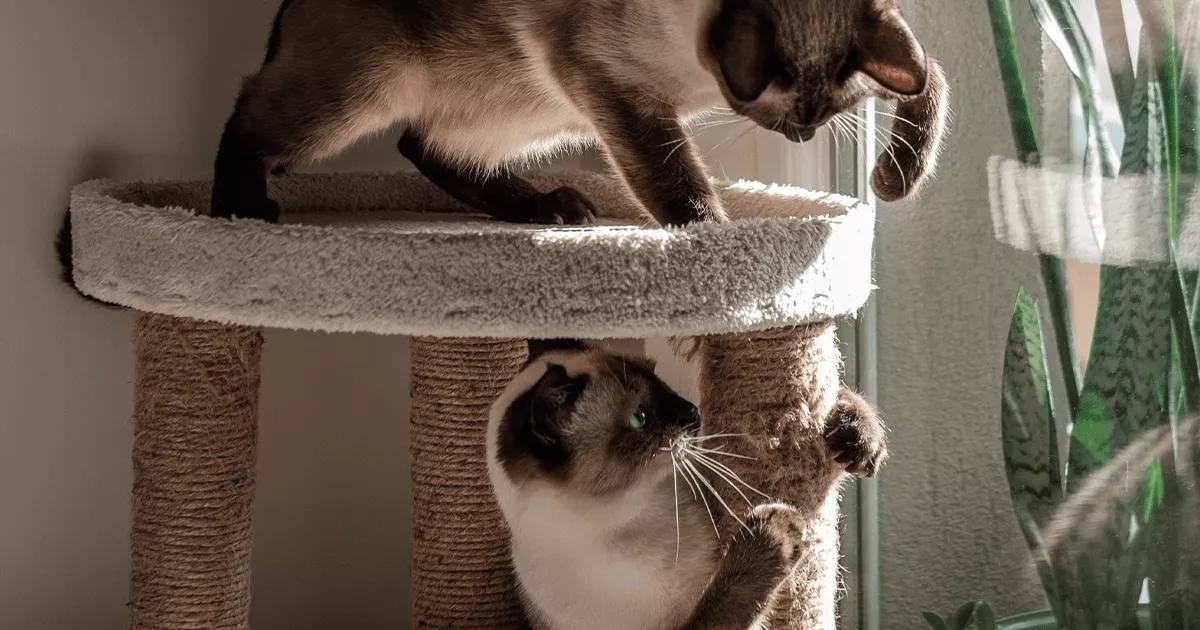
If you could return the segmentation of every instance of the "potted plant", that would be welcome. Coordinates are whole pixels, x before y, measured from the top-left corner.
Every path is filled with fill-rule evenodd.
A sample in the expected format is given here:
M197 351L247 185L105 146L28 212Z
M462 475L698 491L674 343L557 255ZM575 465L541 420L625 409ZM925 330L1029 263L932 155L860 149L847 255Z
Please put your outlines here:
M987 0L1018 160L995 159L989 166L996 237L1012 245L1038 251L1044 299L1023 290L1017 296L1005 353L1002 410L1003 449L1013 506L1051 608L997 620L987 603L971 602L947 617L925 613L930 627L1023 630L1047 628L1145 630L1200 629L1200 505L1197 501L1197 423L1190 420L1200 408L1200 363L1197 356L1200 267L1188 210L1200 159L1197 77L1191 63L1200 30L1200 6L1186 0L1137 0L1136 17L1122 0L1096 0L1105 58L1099 60L1071 0L1028 0L1044 36L1064 59L1080 105L1079 125L1085 138L1082 163L1051 163L1042 156L1022 77L1008 0ZM1099 308L1085 374L1079 375L1067 302L1064 258L1100 264ZM1098 76L1103 70L1111 79L1123 137L1119 144L1111 139ZM1130 55L1128 28L1138 24L1139 54Z

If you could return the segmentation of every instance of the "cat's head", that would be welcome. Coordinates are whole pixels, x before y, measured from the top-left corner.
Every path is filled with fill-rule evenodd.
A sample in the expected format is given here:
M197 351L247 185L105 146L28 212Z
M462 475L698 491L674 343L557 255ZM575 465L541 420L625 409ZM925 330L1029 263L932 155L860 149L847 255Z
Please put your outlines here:
M654 374L653 365L644 359L623 356L580 345L541 353L534 346L534 357L493 406L489 434L489 455L493 483L500 474L505 485L542 487L547 484L562 489L574 496L609 497L671 472L670 456L662 450L686 432L699 428L699 412L694 405L676 394Z
M948 87L939 65L926 53L899 12L896 0L720 0L718 13L706 35L705 60L733 110L795 141L806 141L838 114L849 112L871 95L898 102L891 146L879 162L872 182L877 194L886 201L911 196L935 168L948 112Z

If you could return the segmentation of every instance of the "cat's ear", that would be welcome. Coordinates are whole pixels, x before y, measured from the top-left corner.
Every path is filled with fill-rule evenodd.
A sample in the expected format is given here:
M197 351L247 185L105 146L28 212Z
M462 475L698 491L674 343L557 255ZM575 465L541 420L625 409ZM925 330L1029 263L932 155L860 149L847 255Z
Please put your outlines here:
M886 89L902 96L913 96L924 92L928 77L927 59L924 50L899 12L893 8L868 18L864 26L859 53L859 68Z
M562 365L548 365L545 372L531 391L528 428L531 435L542 447L561 450L563 429L571 414L575 403L585 387L587 380L586 376L572 378Z
M776 50L776 26L772 17L751 0L730 0L714 24L710 37L710 47L718 63L728 89L735 98L744 102L751 102L759 98L779 74Z

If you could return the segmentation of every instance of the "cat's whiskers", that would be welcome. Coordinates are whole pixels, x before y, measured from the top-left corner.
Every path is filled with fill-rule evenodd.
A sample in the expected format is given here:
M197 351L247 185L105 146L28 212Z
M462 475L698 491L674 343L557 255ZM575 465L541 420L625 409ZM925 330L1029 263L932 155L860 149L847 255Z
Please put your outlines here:
M886 131L875 125L874 130L877 141L882 145L890 147L890 139ZM901 135L893 132L890 136L905 145L915 156L917 153L916 149ZM863 116L855 112L845 112L849 117L857 123L866 126L867 122ZM917 126L907 119L883 112L877 112L877 114L885 116L890 116L896 119L907 123L915 128Z
M728 485L746 502L747 506L752 508L754 504L744 492L725 474L716 468L710 463L697 457L695 461L698 465L702 466L714 474Z
M681 465L680 467L683 478L692 492L694 501L700 500L702 496L700 488L692 480L685 469Z
M747 128L735 137L732 135L728 136L721 142L702 153L700 157L706 157L710 154L728 143L732 140L736 143L742 139L748 134L754 130L755 126L751 124L746 127ZM748 123L752 122L747 119L738 122L744 122Z
M883 111L876 111L877 114L891 119L895 121L905 123L914 128L918 128L917 124L907 118L889 112Z
M738 119L726 120L704 121L695 125L683 125L682 127L685 132L685 137L661 144L660 147L672 147L662 162L667 163L675 153L704 134L715 129L744 124L753 122L746 118L736 118ZM701 156L702 157L729 141L729 136L715 147ZM751 124L750 129L754 129ZM692 132L693 127L696 131Z
M674 508L676 528L676 552L675 561L677 566L679 562L681 546L681 533L679 513L678 470L678 466L675 461L674 453L674 449L671 449L672 470L674 501Z
M689 458L684 460L685 466L691 469L696 476L699 482L711 492L716 500L724 507L728 514L744 528L749 529L746 524L723 499L720 494L708 479L696 468L696 464Z
M722 118L714 120L707 120L685 126L689 129L702 129L726 126L732 125L740 123L750 122L749 119L742 117L737 117L735 118Z
M891 160L900 176L903 189L907 191L909 187L902 163L896 155L896 149L884 131L877 126L873 128L876 141L884 147L884 153ZM891 137L905 145L914 156L919 155L914 147L900 134L892 132ZM844 114L857 124L867 126L867 121L861 115L855 112L843 112L840 116ZM902 119L911 125L911 121Z
M681 471L685 471L685 478L691 476L692 480L696 485L697 493L704 506L712 524L716 537L720 540L720 533L717 527L713 513L702 488L698 487L703 480L691 464L685 459L681 458L680 462L681 466Z
M722 475L730 485L737 489L735 482L767 500L771 500L771 497L767 495L745 481L734 471L724 464L702 453L690 453L695 457L697 461L704 464L716 473Z
M718 456L753 461L757 461L757 458L753 457L729 452L717 449L710 449L699 447L691 447L692 451Z
M837 128L834 126L829 126L829 133L835 144L835 151L838 155L841 152L839 134Z
M698 436L689 436L682 438L687 444L702 443L716 439L739 438L750 438L749 434L743 433L733 434L735 433L726 433L722 434L718 434Z

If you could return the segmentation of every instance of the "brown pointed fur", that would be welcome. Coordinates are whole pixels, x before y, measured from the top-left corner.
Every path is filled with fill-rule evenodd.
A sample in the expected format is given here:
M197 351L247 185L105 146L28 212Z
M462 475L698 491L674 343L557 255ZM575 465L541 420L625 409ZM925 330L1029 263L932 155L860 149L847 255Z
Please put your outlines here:
M795 140L806 139L833 116L872 95L901 100L900 113L920 129L898 130L892 160L882 160L875 182L881 198L892 199L913 194L934 166L946 109L945 82L901 19L893 0L349 0L288 0L281 8L262 69L247 79L222 140L216 165L213 214L275 220L280 209L267 197L266 173L335 154L361 137L397 129L404 135L404 154L446 191L478 209L507 220L582 223L594 219L589 202L573 191L541 192L505 171L514 165L581 144L598 143L629 188L652 216L665 225L724 219L723 210L684 128L687 120L721 105Z

